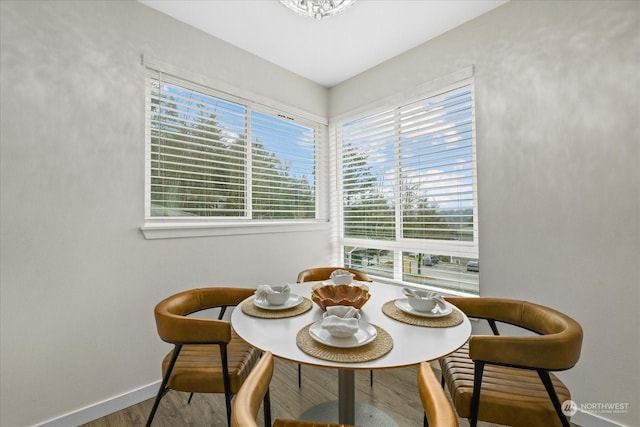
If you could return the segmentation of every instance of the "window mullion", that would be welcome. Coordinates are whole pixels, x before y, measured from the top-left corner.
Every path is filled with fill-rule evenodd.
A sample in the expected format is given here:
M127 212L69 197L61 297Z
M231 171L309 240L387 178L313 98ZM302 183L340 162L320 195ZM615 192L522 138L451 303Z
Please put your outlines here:
M402 208L402 180L401 171L400 148L400 109L396 108L394 111L394 148L395 194L394 200L395 214L395 231L396 241L402 240L403 226L402 219L403 215ZM402 279L402 250L394 250L394 279L398 280Z
M254 173L253 164L253 129L252 125L253 113L252 115L253 109L250 107L247 108L246 126L247 140L246 138L245 150L247 170L247 174L245 176L246 190L245 195L246 217L249 218L253 218L253 177Z

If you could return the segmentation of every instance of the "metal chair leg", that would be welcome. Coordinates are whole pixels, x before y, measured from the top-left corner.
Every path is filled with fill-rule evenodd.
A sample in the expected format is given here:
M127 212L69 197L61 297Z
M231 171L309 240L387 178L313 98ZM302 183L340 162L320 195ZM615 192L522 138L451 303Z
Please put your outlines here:
M270 393L268 388L265 395L263 403L264 419L265 427L271 427L271 414Z
M564 427L570 427L570 424L565 415L563 414L561 404L558 397L554 387L548 371L544 370L537 370L539 376L542 381L549 396L556 412L563 426Z
M225 398L227 418L228 427L231 427L231 396L232 398L228 364L227 350L226 343L221 343L220 346L221 357L223 373L223 379L225 394Z
M470 414L470 420L469 418L470 427L475 427L477 426L479 407L482 378L483 376L483 371L485 363L481 361L474 361L474 381L473 394L471 403Z
M301 364L298 364L298 385L300 389L301 387Z
M170 377L172 371L174 367L183 344L176 344L173 351L172 357L164 377L161 384L149 416L147 420L146 427L150 427L162 397L168 391L166 386Z

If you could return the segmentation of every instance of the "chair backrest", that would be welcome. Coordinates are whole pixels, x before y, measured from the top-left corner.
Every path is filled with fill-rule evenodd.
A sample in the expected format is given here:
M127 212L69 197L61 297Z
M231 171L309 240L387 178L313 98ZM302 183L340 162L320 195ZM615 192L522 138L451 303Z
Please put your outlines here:
M297 283L326 280L330 278L332 272L339 269L348 271L354 274L354 280L361 281L372 282L372 280L364 273L354 269L345 267L316 267L300 271L297 277Z
M418 372L418 388L425 414L429 427L459 427L457 416L446 395L444 390L435 375L429 362L421 362Z
M524 336L501 336L474 335L469 340L469 355L471 359L506 365L554 371L569 369L575 365L580 357L583 335L581 325L570 317L560 312L544 306L524 301L496 298L474 298L448 297L447 300L459 308L469 317L494 320L514 325L535 332L540 335Z
M217 288L203 288L184 291L169 297L157 304L154 311L158 333L161 339L169 343L198 344L229 342L231 338L231 329L230 322L222 320L186 317L188 315L203 310L218 307L234 306L255 293L255 289L218 287Z
M232 427L258 427L256 419L261 404L268 391L273 374L274 366L273 356L271 352L264 352L261 359L253 369L236 395L233 404L231 422Z
M272 353L267 351L263 353L261 358L249 375L236 395L233 403L231 419L231 427L259 427L256 420L261 404L270 405L270 400L265 398L269 392L269 387L274 371L274 361ZM276 419L272 426L277 427L354 427L354 426L324 422L319 422L302 420L284 419ZM270 407L268 411L270 415ZM264 424L268 424L267 420Z

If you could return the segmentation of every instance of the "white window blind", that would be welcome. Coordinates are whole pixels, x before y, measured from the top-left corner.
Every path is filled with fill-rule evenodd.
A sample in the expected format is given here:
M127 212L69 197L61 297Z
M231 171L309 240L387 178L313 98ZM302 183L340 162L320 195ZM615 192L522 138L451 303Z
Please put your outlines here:
M403 238L430 239L452 241L474 241L473 214L475 195L474 191L473 118L471 87L465 86L438 96L416 102L398 109L399 122L398 131L400 178L400 194L402 211Z
M297 124L293 120L282 115L275 116L253 111L251 118L252 138L253 202L253 217L263 219L293 219L315 218L315 143L316 133L314 128Z
M474 102L472 81L467 80L419 100L385 109L339 124L337 130L341 167L339 203L342 214L341 226L345 265L362 269L377 276L474 293L478 292L478 273L466 270L467 261L478 259L478 245Z
M147 193L147 217L153 217L265 220L278 219L316 219L315 162L315 145L318 126L312 122L266 108L153 70L147 70L147 126L148 130Z
M396 111L389 110L356 120L343 126L342 142L343 188L343 214L344 236L388 240L395 239L396 126Z

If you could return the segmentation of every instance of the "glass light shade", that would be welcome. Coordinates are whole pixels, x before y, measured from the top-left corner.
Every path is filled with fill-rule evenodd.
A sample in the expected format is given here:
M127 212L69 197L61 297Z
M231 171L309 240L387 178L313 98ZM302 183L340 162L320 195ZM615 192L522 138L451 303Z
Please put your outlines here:
M326 17L335 15L351 6L356 0L280 0L281 3L291 10L304 16L313 17L319 20Z

